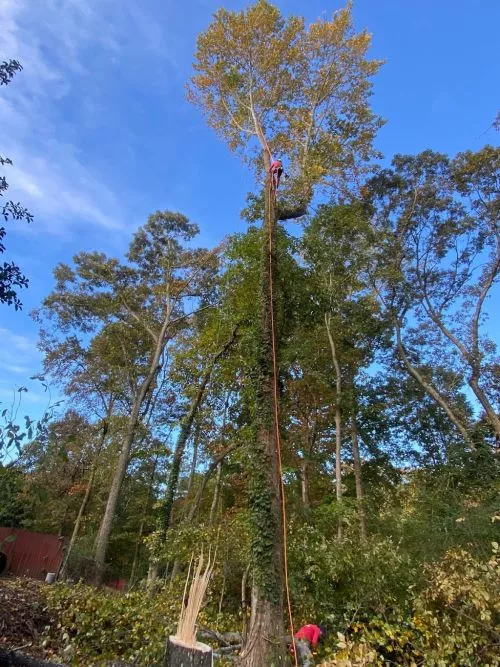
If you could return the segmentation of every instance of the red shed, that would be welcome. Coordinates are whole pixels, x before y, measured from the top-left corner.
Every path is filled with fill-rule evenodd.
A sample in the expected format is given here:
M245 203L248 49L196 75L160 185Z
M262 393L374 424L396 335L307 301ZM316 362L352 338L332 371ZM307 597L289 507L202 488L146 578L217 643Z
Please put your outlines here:
M64 538L52 535L29 531L21 529L0 527L0 550L7 558L6 571L19 576L27 576L43 580L48 572L57 573L63 561ZM10 536L16 539L5 540Z

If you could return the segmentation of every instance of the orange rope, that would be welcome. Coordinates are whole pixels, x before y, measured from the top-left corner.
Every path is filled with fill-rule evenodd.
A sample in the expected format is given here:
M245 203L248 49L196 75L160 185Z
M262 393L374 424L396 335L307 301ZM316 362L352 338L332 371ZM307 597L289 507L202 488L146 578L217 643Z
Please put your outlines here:
M279 406L277 361L276 344L276 335L274 313L274 299L273 280L272 257L272 227L273 221L269 220L269 283L271 307L270 309L271 319L272 343L273 371L274 413L274 422L280 481L280 489L282 512L283 538L284 570L285 586L291 634L292 638L293 652L295 667L299 667L298 663L290 595L288 575L287 536L287 522L285 492L283 478L280 431L279 426ZM272 176L271 174L271 197L275 197L276 193Z

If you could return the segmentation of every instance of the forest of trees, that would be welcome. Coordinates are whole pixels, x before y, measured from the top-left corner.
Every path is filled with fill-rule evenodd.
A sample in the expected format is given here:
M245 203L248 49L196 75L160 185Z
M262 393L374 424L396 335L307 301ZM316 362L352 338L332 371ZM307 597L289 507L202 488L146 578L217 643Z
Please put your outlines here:
M192 556L204 545L218 550L209 602L235 618L247 637L238 664L256 667L283 663L288 622L286 593L288 589L295 624L323 621L354 664L392 664L353 661L363 632L382 657L392 650L396 664L449 664L497 664L499 603L494 588L492 550L499 523L500 359L491 333L495 314L489 306L500 274L500 149L491 146L450 156L428 150L416 155L397 155L383 167L373 144L382 122L370 108L371 82L381 64L368 59L369 35L355 32L349 7L307 27L299 17L286 18L264 0L241 12L218 11L198 41L189 95L218 134L255 174L256 188L241 205L249 230L226 237L213 249L198 245L198 227L179 211L155 211L131 237L125 257L108 256L98 247L54 268L54 287L33 315L39 326L44 380L66 396L63 404L33 437L31 424L3 428L0 457L0 524L66 536L68 547L61 575L98 585L124 577L130 590L162 591L166 581L183 580ZM456 593L469 572L479 591L487 575L491 598L466 604L465 615L477 617L450 646L450 628L461 618L445 611L441 627L422 611L421 634L429 633L427 652L401 636L423 602L436 611L450 591L457 607L475 587ZM269 179L269 162L274 155L284 156L289 174L276 194ZM484 652L477 663L462 648L475 642ZM2 287L0 299L18 305L17 296ZM284 537L288 583L285 588Z

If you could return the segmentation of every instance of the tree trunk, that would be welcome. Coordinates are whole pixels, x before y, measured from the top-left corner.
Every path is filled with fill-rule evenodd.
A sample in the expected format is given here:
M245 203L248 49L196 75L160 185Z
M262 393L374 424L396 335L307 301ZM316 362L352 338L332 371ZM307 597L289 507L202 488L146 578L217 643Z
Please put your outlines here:
M362 483L361 462L359 450L357 423L355 410L354 408L351 420L351 436L353 457L357 504L360 527L360 538L361 542L365 542L367 537L366 517L364 507L364 500Z
M170 636L167 642L167 646L165 660L165 667L212 667L213 663L213 652L211 647L205 644L198 642L193 646L185 644L174 636Z
M219 464L233 451L239 447L239 443L230 446L221 454L211 462L200 484L195 498L187 515L187 521L189 522L193 521L199 511L203 495L203 493L210 478L217 469Z
M308 459L304 456L300 462L300 470L301 492L301 497L303 509L306 514L308 514L310 510L309 487L309 482L308 473L309 463Z
M477 377L473 375L468 382L485 411L486 417L493 429L497 439L500 439L500 420L484 391L480 386Z
M275 302L276 254L275 242L276 226L275 194L271 188L271 180L268 172L266 183L260 290L260 305L261 311L259 345L259 353L256 372L256 439L250 451L251 461L249 472L249 495L251 515L255 535L251 546L254 585L252 591L252 611L249 630L238 664L248 667L276 666L285 663L286 649L284 641L283 610L284 569L283 554L283 531L281 505L281 481L278 458L277 425L274 407L277 392L274 357L276 349L274 323ZM263 156L267 171L269 163L268 155L264 149Z
M462 436L465 442L473 449L475 449L470 439L467 429L458 416L454 412L452 408L442 395L431 385L428 383L411 362L408 357L404 348L401 338L401 331L398 322L394 321L396 336L397 349L400 357L409 373L420 385L424 390L443 410Z
M198 460L198 450L199 446L200 432L201 428L199 423L197 423L193 439L193 453L190 472L186 494L188 496L192 488L196 471L197 464Z
M341 371L335 344L331 333L330 322L330 316L325 313L325 324L331 351L332 360L334 365L336 376L335 415L336 445L335 473L336 479L336 496L339 509L342 507L342 479L341 456L342 430L341 408L342 390ZM343 537L343 529L342 516L340 516L338 521L337 536L340 542Z
M104 514L97 539L95 553L95 582L98 586L102 585L105 566L105 560L110 538L113 521L121 488L129 462L130 453L139 421L141 407L149 391L154 389L159 368L159 361L165 345L167 329L170 323L170 308L168 310L157 338L148 373L135 396L124 442L121 449L112 482Z
M193 423L200 405L203 399L206 388L210 380L217 361L226 353L236 340L237 329L235 328L230 339L224 345L213 357L208 368L203 376L197 391L191 403L190 409L182 422L177 440L164 499L160 508L160 528L163 534L163 540L166 540L166 535L170 526L174 499L177 489L181 465L185 447L190 435Z
M241 582L241 599L242 619L243 623L242 630L243 643L245 643L248 632L248 613L247 594L248 578L250 571L250 563L246 568L243 574Z
M95 475L100 454L105 442L109 426L109 419L111 415L112 407L112 401L110 401L110 405L102 426L101 436L92 464L90 473L85 492L74 526L71 538L67 548L63 564L59 573L59 578L64 579L70 557L77 539L82 519L84 515L92 492Z
M222 473L222 462L219 462L217 466L217 471L216 480L213 498L210 513L209 522L211 526L214 522L216 513L219 502L221 481Z
M134 550L134 556L129 579L129 589L135 584L136 573L139 560L139 553L147 517L150 509L150 505L158 459L156 455L154 462L148 487L147 494L142 513L140 526Z

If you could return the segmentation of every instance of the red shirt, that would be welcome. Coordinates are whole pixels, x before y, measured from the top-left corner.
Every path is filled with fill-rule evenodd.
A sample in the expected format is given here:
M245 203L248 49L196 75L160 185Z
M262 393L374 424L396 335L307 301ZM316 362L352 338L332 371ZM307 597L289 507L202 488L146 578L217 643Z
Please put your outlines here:
M299 629L297 633L296 633L294 638L308 641L313 647L317 646L319 639L321 635L321 631L319 627L312 624L308 624Z

